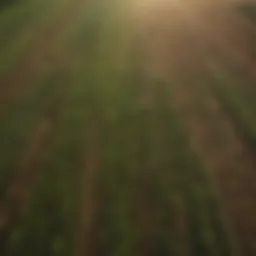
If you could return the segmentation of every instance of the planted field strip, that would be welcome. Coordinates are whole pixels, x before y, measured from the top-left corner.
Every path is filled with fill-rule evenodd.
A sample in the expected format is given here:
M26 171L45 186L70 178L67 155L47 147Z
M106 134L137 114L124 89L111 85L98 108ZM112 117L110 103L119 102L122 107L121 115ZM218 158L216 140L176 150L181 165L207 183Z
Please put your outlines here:
M130 76L128 70L128 76L126 73L121 80L122 86L115 88L115 102L109 110L105 111L104 126L102 134L102 146L100 170L100 182L101 202L100 211L98 219L98 250L96 255L136 255L136 251L137 229L134 221L136 202L136 181L137 169L135 165L137 161L137 148L140 143L136 135L137 131L138 119L136 114L137 110L134 106L137 97L136 90L140 87L140 83ZM132 81L135 83L128 83L127 80Z
M193 41L197 40L199 44L199 51L211 60L217 61L218 65L227 68L231 69L235 72L248 75L252 68L252 51L254 51L254 46L252 38L254 33L254 27L233 10L232 6L228 1L224 2L216 1L216 6L214 2L201 8L192 4L190 8L195 10L193 10L182 8L182 4L178 4L180 8L179 12L174 13L174 17L178 17L179 20L183 15L183 20L178 21L181 23L185 21L184 18L186 19L186 27L194 37ZM205 53L205 49L207 49Z
M254 206L253 167L252 155L241 141L228 109L224 111L226 101L237 112L242 109L251 116L256 112L253 98L254 86L243 87L231 81L227 87L222 87L230 77L218 76L210 88L204 85L212 81L203 68L205 59L198 49L200 44L193 26L188 25L189 18L173 3L173 24L167 27L169 9L162 15L163 6L157 11L149 11L156 19L149 17L137 17L140 11L132 10L137 3L122 4L115 0L64 1L56 0L52 2L37 0L33 4L30 0L16 10L7 9L16 20L0 15L0 21L6 19L12 30L6 34L6 42L24 37L24 44L17 52L23 53L5 70L1 87L0 105L1 109L0 146L1 157L0 166L0 254L4 256L83 256L154 256L181 255L238 256L240 247L235 244L234 233L225 214L228 213L245 253L253 255ZM3 41L0 50L9 49L3 60L14 53ZM40 17L34 17L35 9L43 7ZM130 15L134 11L139 24L135 24ZM198 73L205 74L199 79ZM218 46L227 42L218 42ZM36 24L29 24L33 19ZM40 27L42 31L35 31Z
M62 54L56 62L53 70L47 71L41 82L33 87L27 94L25 98L13 105L3 118L6 126L1 135L6 139L6 147L8 138L12 138L13 142L9 147L13 149L6 153L7 161L2 162L1 182L2 186L1 195L2 199L1 206L1 226L0 231L1 253L5 253L6 247L12 233L13 229L21 219L26 211L31 192L44 161L42 157L46 153L60 110L62 104L67 90L67 83L70 83L69 78L71 74L71 67L61 61L65 60L62 50L68 51L67 46L74 33L81 20L73 21L72 26L68 27L67 34L61 39L65 39L60 49ZM13 128L11 131L6 128ZM70 58L69 62L74 58ZM65 55L70 55L66 52ZM9 135L9 137L4 136Z
M62 109L60 116L56 125L56 132L49 152L40 152L43 156L42 167L37 166L37 172L42 173L39 183L38 188L36 188L35 199L32 198L31 206L26 214L20 227L8 230L9 234L7 239L4 240L7 245L6 255L12 254L41 255L58 253L59 250L62 256L64 252L68 255L73 255L72 250L74 250L74 232L72 232L76 226L76 214L70 215L71 211L76 211L77 207L75 199L79 193L75 193L75 188L79 188L80 182L80 176L78 171L82 171L84 166L79 165L79 158L83 164L84 152L84 143L81 139L85 134L85 126L81 125L86 122L86 108L90 94L90 90L84 85L93 81L88 80L87 74L84 74L83 65L88 66L88 60L83 58L84 63L80 63L79 72L72 75L78 75L74 82L74 86L70 88L69 94ZM49 240L44 241L34 234L38 234L38 228L45 228L42 232L43 237L49 236ZM26 244L31 242L31 237L33 237L35 242L34 247L28 250ZM73 29L72 36L76 35L76 32L80 31L78 27L73 24L71 29ZM62 186L68 186L67 190L68 196L63 191ZM59 223L53 223L57 220L51 215L56 213L56 217ZM67 166L66 175L63 171L63 166ZM63 207L67 208L67 212L62 213ZM28 230L28 233L23 234L23 229ZM60 173L63 179L57 178ZM42 218L46 223L39 222ZM60 162L63 157L67 157L61 162ZM54 232L56 225L58 230ZM72 53L77 53L74 49ZM75 68L78 63L74 63ZM77 173L72 169L77 169ZM74 194L70 194L71 190ZM78 21L81 22L81 17ZM54 209L48 209L49 207ZM73 225L70 225L72 221Z
M216 93L212 93L211 84L217 87L220 83L215 80L216 71L211 74L207 68L207 63L199 48L198 39L193 33L188 23L183 30L175 31L171 31L170 54L173 58L170 62L170 72L173 79L173 99L179 113L187 128L189 138L192 149L199 152L205 160L205 164L216 187L219 187L220 195L219 199L222 207L229 219L225 221L231 231L237 238L235 240L239 251L248 255L255 255L253 232L255 232L255 225L254 221L255 211L254 200L255 194L254 185L252 181L254 176L254 161L251 153L247 146L242 143L242 134L237 132L237 126L230 115L224 110L223 105ZM247 101L248 115L253 108L249 100ZM253 92L254 87L243 88L244 92L247 90ZM227 91L231 86L224 89L225 84L222 84L222 89ZM243 103L243 95L241 94L241 99L237 100ZM234 97L230 94L226 93L226 97Z
M2 54L8 47L8 45L12 44L12 41L16 41L15 43L17 44L16 40L20 40L20 38L24 32L28 29L33 27L39 20L42 20L43 16L48 16L49 11L53 8L56 1L52 1L52 4L48 1L43 1L37 0L35 1L25 1L19 4L12 6L9 11L3 12L0 16L0 32L1 38L0 47Z
M31 201L30 206L21 224L13 233L9 241L9 245L10 255L14 254L23 255L73 255L75 248L75 231L78 224L77 219L80 200L79 199L80 188L84 170L84 163L86 139L86 128L88 100L88 86L92 82L87 78L88 73L84 73L83 67L87 64L89 60L81 58L83 62L79 62L80 68L73 74L74 84L70 87L68 95L64 103L60 116L56 125L56 129L55 136L51 144L51 149L44 154L44 164L41 171L42 173L39 180L39 184ZM28 247L33 239L33 246ZM76 32L81 31L76 26ZM78 64L74 63L75 67Z
M60 53L57 52L55 47L56 57L55 63L52 63L53 67L51 67L42 72L40 76L37 76L36 81L30 90L25 90L24 95L21 99L17 99L15 103L8 109L2 113L1 120L2 124L0 134L2 143L1 144L2 150L1 148L2 155L0 179L1 185L1 194L4 192L9 183L8 181L12 176L20 156L20 153L24 148L29 139L30 135L36 127L38 122L44 115L52 104L55 104L56 99L56 95L63 85L61 80L62 72L65 72L65 65L68 66L63 61L67 62L64 57L62 51L68 43L68 35L71 36L76 27L73 23L65 33L64 41L61 48L59 46ZM61 52L62 56L59 56Z
M125 144L120 148L120 140L124 135L120 130L120 124L119 115L122 111L122 107L118 105L125 98L120 99L120 91L122 91L123 85L121 80L122 72L127 72L120 68L119 64L124 65L120 59L120 54L125 57L125 45L117 43L121 41L119 33L120 28L119 24L113 23L113 17L109 17L106 13L101 13L98 6L94 6L94 14L88 18L88 27L84 34L89 33L91 41L88 41L86 37L79 41L79 45L86 45L88 52L84 55L90 59L89 63L84 67L88 81L86 86L88 91L86 97L88 114L86 119L87 127L86 142L85 171L82 178L80 221L78 224L77 243L77 255L110 255L113 253L119 255L130 254L129 246L132 235L130 231L129 218L126 211L130 204L125 203L126 191L129 185L118 175L125 175L122 171L127 163L126 159L119 156L118 152L125 154L123 151ZM98 70L96 77L92 71L96 69ZM93 30L87 30L92 26Z
M43 31L49 29L49 22L51 26L55 15L59 13L63 8L65 6L65 2L60 4L58 1L51 2L46 0L42 6L42 2L38 2L37 4L31 5L31 15L33 12L34 16L24 15L23 19L28 19L26 26L18 28L13 34L5 34L10 32L8 29L6 23L3 27L7 31L1 31L2 44L0 48L1 56L0 74L1 84L0 88L6 86L4 80L22 61L31 50L34 43L38 43L42 38L36 41L39 36L45 32ZM12 22L18 19L15 15L11 20ZM22 22L18 20L20 26L22 26ZM27 9L26 7L25 10L29 9L26 5ZM4 44L5 40L7 42Z
M77 221L76 219L78 207L78 196L80 180L84 166L84 146L85 114L84 101L78 100L82 95L82 90L78 91L78 87L72 86L69 92L69 96L64 105L58 121L54 138L52 141L50 150L44 154L44 164L41 168L40 172L42 173L38 181L39 182L31 201L27 212L20 226L13 232L9 242L11 254L26 255L73 255L74 245L74 233Z
M2 126L1 127L1 170L0 174L1 190L1 197L9 185L19 161L20 155L28 142L30 137L39 121L52 104L56 96L56 88L57 84L56 77L54 78L51 74L47 74L41 81L28 92L24 100L16 103L1 119Z
M170 75L164 73L168 70L165 56L160 60L153 56L151 56L152 61L159 60L159 69L162 67L164 76L162 81L155 83L155 88L151 95L155 95L153 102L159 102L159 112L157 111L151 122L152 113L148 112L149 124L140 126L147 127L147 133L151 126L156 127L161 124L161 116L165 125L161 127L168 127L170 133L165 130L166 141L170 144L167 151L169 159L166 165L170 171L171 181L169 196L170 202L163 201L164 203L158 205L159 197L156 201L157 207L152 207L154 217L154 209L162 209L162 212L170 212L167 218L174 215L174 222L179 214L169 211L173 208L177 209L180 205L180 212L185 208L184 218L187 225L183 234L183 241L179 236L178 227L173 233L170 231L170 237L173 236L164 246L162 245L163 253L167 254L173 252L179 254L179 246L175 247L177 243L184 244L183 248L188 248L182 253L196 255L235 255L235 251L226 221L222 214L222 210L219 204L218 199L204 167L204 163L201 163L202 159L198 159L193 152L196 148L190 145L190 137L186 138L184 129L181 125L178 116L192 113L184 113L184 109L178 109L176 113L172 108L176 105L178 100L186 99L186 96L191 98L194 92L199 86L195 78L194 70L201 71L199 65L195 65L199 59L193 58L197 52L196 49L192 49L193 42L186 43L190 38L190 29L186 23L188 20L180 20L179 30L175 27L170 27L174 29L166 32L171 33L164 36L161 30L161 18L151 25L160 32L158 38L162 36L167 42L162 46L170 49L164 49L160 48L157 40L152 45L154 51L160 53L165 52L170 55L170 63L172 68ZM155 180L160 179L159 183L169 180L166 173L161 177L161 172L157 172ZM166 89L166 82L169 83L168 76L172 77L173 85L172 83L171 97L167 98L170 92ZM146 159L153 160L160 148L149 155ZM158 241L155 236L154 238L145 242L146 245L153 244L149 241ZM169 218L169 231L175 226ZM157 221L156 227L161 226L160 230L165 230L163 225ZM159 186L154 190L160 193L164 186ZM157 135L151 134L147 136L152 139ZM161 69L157 76L163 77ZM154 81L154 77L149 77L148 81ZM198 99L201 95L201 91L197 91ZM172 107L168 105L168 101L173 102ZM145 95L147 92L147 86L143 90ZM158 163L166 163L162 158ZM177 242L172 247L172 239ZM161 254L157 249L155 255ZM168 210L168 202L172 205ZM162 195L168 195L167 190ZM188 122L184 122L185 125L189 126ZM154 150L157 145L151 146ZM156 243L154 248L159 248ZM146 148L150 148L150 142ZM213 207L215 210L214 214L212 211ZM183 18L182 13L179 18ZM169 189L167 184L165 189ZM164 240L159 239L161 243ZM152 247L148 252L152 251Z
M193 86L190 85L194 78L190 78L188 81L180 80L181 82L176 85L174 91L176 98L176 104L181 115L187 127L191 145L194 150L199 152L205 160L205 164L212 173L210 176L215 184L220 187L220 202L228 215L230 215L231 222L238 237L242 243L246 242L244 249L250 247L244 239L248 239L251 233L248 229L251 224L246 224L240 225L238 221L245 218L241 216L246 212L254 217L253 201L251 192L253 188L253 185L249 178L253 171L252 160L250 155L247 150L241 143L240 138L236 132L233 124L220 106L220 102L212 95L210 89L204 86L204 81L195 81ZM247 203L246 206L242 206L245 199ZM224 226L230 226L227 220ZM237 209L240 204L240 210ZM252 226L251 230L255 229ZM236 193L237 197L234 196Z
M96 83L90 90L91 95L90 100L96 115L101 117L101 121L96 123L96 127L101 127L96 138L100 139L100 149L96 150L96 161L94 153L89 158L94 164L90 171L92 175L84 175L95 184L97 190L90 188L92 184L87 180L87 187L84 191L90 195L85 196L87 209L85 244L90 247L85 250L89 255L167 255L171 253L189 255L235 255L231 239L221 212L220 206L212 186L199 159L193 156L182 130L175 112L170 109L168 91L163 83L153 82L151 91L148 95L148 83L153 80L144 73L143 68L126 78L126 83L122 82L123 87L117 87L111 92L112 84L105 82ZM95 152L93 138L89 145L93 146L90 153ZM154 100L147 103L148 98ZM180 220L180 226L176 223ZM88 238L90 233L93 237ZM111 99L109 103L108 95Z
M100 180L101 188L101 211L99 217L100 229L99 227L100 237L98 246L100 246L98 255L134 255L134 241L137 235L135 231L134 224L132 220L133 213L132 202L133 201L132 194L133 184L131 178L132 173L131 172L129 160L129 147L127 147L131 142L124 136L128 135L125 124L121 122L120 116L118 119L113 118L112 121L108 121L107 127L109 131L105 132L107 139L104 141L106 145L103 152L104 154L101 167L101 176Z
M69 2L65 4L62 8L58 8L57 15L45 28L42 34L38 36L30 50L18 64L2 82L2 86L0 100L0 106L1 110L18 97L33 83L37 76L39 71L43 68L47 68L47 66L55 65L55 60L60 52L60 50L56 50L60 43L65 37L69 32L69 28L73 26L72 20L83 5L81 1L76 1L71 3Z
M40 106L43 110L42 113L35 113L38 119L33 121L36 122L25 131L29 133L23 138L26 139L26 147L19 151L20 155L18 159L15 163L13 169L5 169L6 173L8 170L8 176L6 175L2 181L4 184L2 193L1 212L1 223L0 234L1 252L3 253L12 228L20 219L26 210L27 202L36 179L38 167L42 164L41 155L47 147L51 135L58 110L58 99L60 95L59 88L55 88L62 86L60 77L52 80L55 84L48 83L54 92L50 92L51 96L47 99L43 98L47 103L45 107Z
M251 4L250 1L245 1L245 3L244 4L242 0L239 4L239 0L237 4L236 3L237 10L241 12L241 14L243 14L246 18L250 20L250 21L255 23L256 21L256 5L252 0Z
M144 193L149 193L148 198L150 198L151 208L150 214L154 216L153 223L153 237L144 244L151 247L147 250L155 255L168 255L172 253L179 255L179 253L197 255L232 255L232 247L229 243L229 237L221 216L218 205L216 195L213 193L211 184L207 179L207 175L200 163L200 160L196 158L190 150L181 126L175 112L170 108L169 101L169 93L164 83L160 82L156 82L154 92L156 103L156 109L148 112L144 112L144 117L139 118L139 120L149 120L139 126L147 129L141 134L148 134L145 141L148 145L143 148L144 156L148 163L143 178L147 180L150 187L144 186ZM214 213L210 210L215 209Z
M103 198L102 203L101 227L97 227L101 240L98 239L101 250L97 255L110 255L114 254L121 255L165 255L183 253L183 255L205 253L201 255L233 255L227 232L219 211L218 202L204 171L191 152L187 150L188 146L179 126L175 114L170 108L168 94L165 90L164 85L158 82L154 85L156 105L152 105L150 109L141 109L139 91L144 79L135 82L132 78L133 83L120 94L121 101L123 95L129 95L129 100L119 106L116 114L106 126L111 134L105 132L107 139L103 140L107 145L103 148L103 159L100 166Z
M232 119L238 130L245 142L251 149L254 155L256 148L256 118L255 120L256 112L256 108L255 99L256 91L253 85L247 84L243 81L236 79L229 75L219 71L214 70L213 73L215 77L216 82L214 82L212 87L215 92L217 96L221 101L228 114Z
M76 220L78 205L78 199L76 199L78 195L80 182L80 173L83 169L84 147L85 112L84 101L82 101L84 84L80 82L66 90L65 97L63 98L62 107L58 112L58 117L55 123L54 136L49 144L47 151L41 152L41 156L42 161L41 165L37 166L37 170L40 174L37 179L37 185L22 215L22 222L19 221L10 231L7 242L6 255L73 255L74 247L74 232L76 225ZM75 78L74 73L71 77ZM33 246L30 246L32 240ZM64 74L61 78L65 78Z
M86 142L84 174L81 175L82 179L81 186L81 199L80 204L81 206L80 221L78 225L77 240L76 251L76 255L98 255L98 251L100 250L98 242L99 234L99 224L98 222L100 205L99 173L101 161L101 135L99 131L99 122L94 120L99 118L96 113L90 113L87 119L86 136Z
M202 155L208 168L213 171L211 177L216 185L220 187L220 201L227 214L230 216L231 223L237 236L241 241L243 251L253 253L252 243L252 235L254 228L253 220L254 212L253 199L255 195L253 181L254 171L253 162L250 153L242 144L239 136L236 132L235 128L215 98L207 93L203 93L203 97L199 96L203 91L202 86L200 91L196 91L196 87L191 88L191 82L186 89L176 88L176 92L177 98L181 98L185 99L182 104L180 101L177 105L184 105L179 110L186 123L192 147ZM246 212L246 222L243 216ZM247 244L250 240L251 245ZM243 218L243 225L241 222Z

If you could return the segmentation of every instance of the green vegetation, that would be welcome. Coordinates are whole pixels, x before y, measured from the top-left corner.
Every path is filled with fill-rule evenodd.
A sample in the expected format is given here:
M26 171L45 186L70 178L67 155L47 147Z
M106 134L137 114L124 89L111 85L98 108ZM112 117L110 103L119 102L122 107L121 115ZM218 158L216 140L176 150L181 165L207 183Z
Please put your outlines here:
M36 78L21 91L0 113L0 154L0 201L6 208L5 197L8 189L16 177L21 159L29 146L41 120L46 120L51 126L46 146L40 153L40 165L33 167L36 177L28 191L28 201L20 203L23 209L11 227L4 245L5 252L0 245L0 254L8 256L76 256L77 248L88 228L82 221L92 213L88 240L81 243L90 247L88 255L124 256L143 255L154 255L237 256L237 252L219 201L219 196L202 158L191 148L186 129L180 118L181 113L174 108L172 82L154 78L144 70L143 50L136 35L131 32L124 8L115 17L112 10L113 6L120 6L114 1L89 1L83 6L81 1L57 1L29 0L0 13L0 32L4 40L0 42L0 79L11 77L15 65L31 54L31 46L48 49L45 54L55 55L54 61L42 58L38 60L46 62L33 71ZM226 85L218 84L214 88L250 140L254 142L256 127L253 118L256 106L251 93L254 89L247 89L233 83L229 85L223 77L218 78ZM58 30L65 26L64 30L50 46L47 42L49 34L36 31L56 25ZM73 4L76 8L72 17L64 24L58 20ZM129 39L134 45L132 50L124 44ZM0 87L0 91L6 88L4 83ZM20 86L13 84L14 91Z
M244 2L246 3L241 3L237 6L241 13L251 20L251 21L256 22L256 4L252 2L251 3L246 1Z

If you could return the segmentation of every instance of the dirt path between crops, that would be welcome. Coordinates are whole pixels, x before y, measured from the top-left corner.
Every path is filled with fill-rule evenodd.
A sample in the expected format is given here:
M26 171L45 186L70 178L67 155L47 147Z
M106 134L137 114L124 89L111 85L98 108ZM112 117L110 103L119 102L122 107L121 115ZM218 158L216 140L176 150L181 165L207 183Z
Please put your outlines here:
M2 88L0 94L0 112L7 108L10 103L20 98L29 87L33 85L33 84L40 75L40 69L49 69L55 65L55 61L57 53L56 48L60 42L68 27L79 10L83 0L75 0L77 1L72 1L65 6L63 8L50 23L45 26L36 37L32 46L28 54L21 60L17 64L13 71L2 81L1 80Z
M192 3L164 2L156 3L144 13L144 19L149 25L147 45L149 41L152 46L150 60L151 65L150 69L153 76L164 77L173 84L174 103L186 125L189 135L191 147L202 155L208 167L212 172L210 174L220 191L223 206L237 235L243 255L255 255L256 209L254 202L256 194L254 183L255 177L255 165L249 149L243 145L240 135L236 133L235 125L223 109L218 99L213 94L208 86L211 78L206 67L204 54L209 53L209 58L216 57L220 64L227 57L227 64L232 68L246 68L250 64L246 47L247 41L231 43L235 36L239 39L239 31L243 33L243 29L231 32L231 35L224 36L224 32L213 24L214 19L208 19L204 13L204 9L197 11L197 6ZM234 24L240 24L239 20L234 20L234 15L230 15L220 11L223 23L229 28ZM214 6L214 13L218 14L218 5ZM232 17L230 23L228 17ZM206 6L209 14L210 9ZM186 7L187 3L190 8Z

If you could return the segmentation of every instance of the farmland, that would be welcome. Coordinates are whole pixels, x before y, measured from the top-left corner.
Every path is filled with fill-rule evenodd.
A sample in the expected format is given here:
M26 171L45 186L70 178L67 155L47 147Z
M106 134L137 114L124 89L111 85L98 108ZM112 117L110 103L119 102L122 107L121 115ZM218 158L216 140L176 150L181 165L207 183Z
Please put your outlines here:
M229 5L216 0L205 4L199 0L170 1L136 0L125 1L107 0L19 0L0 5L0 228L0 256L111 256L153 256L182 255L223 256L256 255L256 204L255 172L256 168L256 91L255 84L256 64L254 42L255 30L253 20Z

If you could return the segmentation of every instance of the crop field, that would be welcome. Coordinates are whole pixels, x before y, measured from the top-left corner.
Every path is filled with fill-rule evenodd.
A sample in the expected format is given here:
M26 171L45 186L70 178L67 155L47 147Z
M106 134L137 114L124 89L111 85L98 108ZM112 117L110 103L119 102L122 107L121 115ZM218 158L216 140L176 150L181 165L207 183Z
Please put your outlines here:
M255 29L251 11L249 18L228 5L217 4L220 0L210 1L204 5L202 0L165 1L141 0L120 1L116 0L24 0L0 1L0 256L205 256L256 256L256 100L256 82Z

